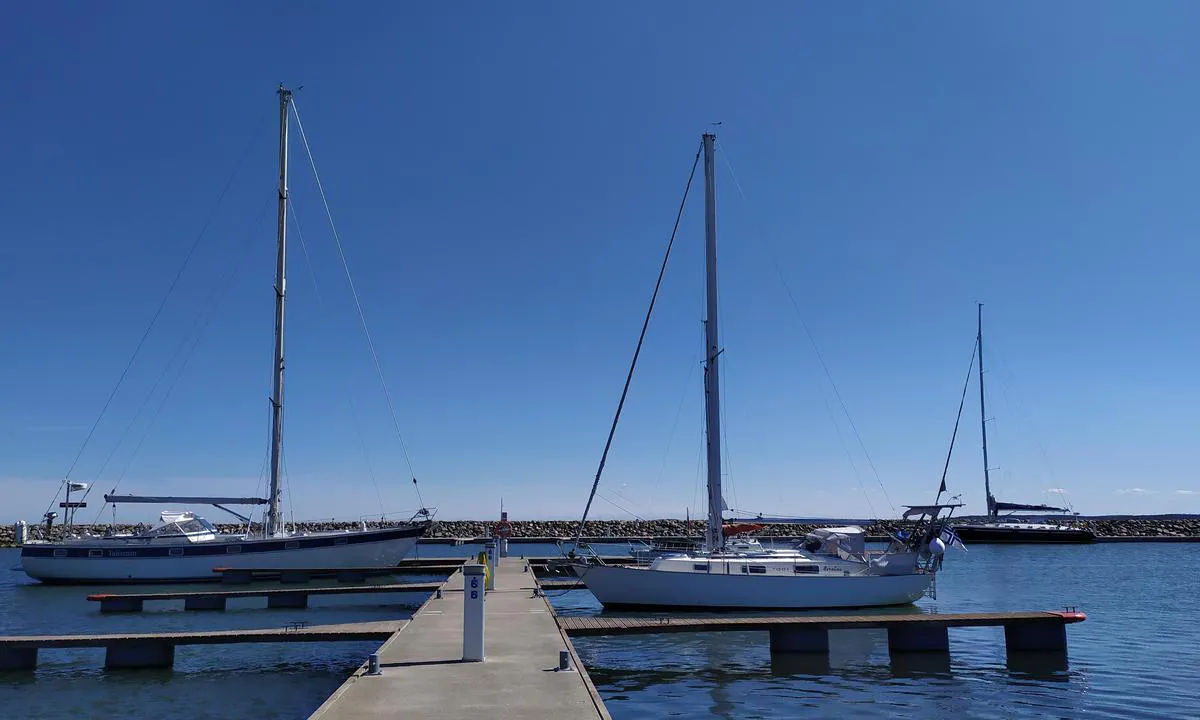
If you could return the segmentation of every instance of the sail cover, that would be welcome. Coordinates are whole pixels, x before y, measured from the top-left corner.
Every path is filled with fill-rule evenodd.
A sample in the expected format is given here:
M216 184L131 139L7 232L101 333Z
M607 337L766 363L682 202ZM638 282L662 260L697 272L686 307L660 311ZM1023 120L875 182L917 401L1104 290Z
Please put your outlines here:
M1030 511L1053 512L1069 512L1069 509L1037 504L1027 504L1011 503L995 501L993 506L997 512L1002 511Z

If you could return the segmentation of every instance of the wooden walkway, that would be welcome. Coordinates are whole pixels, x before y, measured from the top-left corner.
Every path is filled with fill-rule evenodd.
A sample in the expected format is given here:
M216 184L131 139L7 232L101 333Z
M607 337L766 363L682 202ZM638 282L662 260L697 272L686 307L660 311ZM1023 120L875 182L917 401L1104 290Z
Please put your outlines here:
M1043 622L1061 625L1084 621L1085 617L1082 613L1058 612L998 612L999 613L935 614L927 613L839 616L791 616L781 615L756 617L734 616L715 616L691 617L676 615L669 617L624 617L618 616L558 617L559 626L570 636L593 636L683 632L751 631L784 628L825 629L884 629L896 627L964 627L1003 626L1025 622Z
M771 653L829 653L829 629L887 629L889 652L895 654L918 652L949 652L948 629L952 627L1000 626L1004 628L1006 649L1012 658L1012 652L1045 651L1065 654L1067 648L1066 625L1087 619L1082 612L1004 612L996 613L833 616L794 616L636 617L557 617L560 628L569 636L594 636L694 632L769 631Z
M283 583L306 583L314 579L334 578L341 582L363 582L370 577L434 574L450 575L461 567L462 558L455 561L447 560L400 566L344 568L214 568L213 572L220 574L221 583L230 584L247 584L258 581L277 581Z
M403 627L407 621L360 623L310 626L298 624L277 628L242 630L156 633L0 637L0 671L36 668L39 648L60 648L107 647L105 667L113 668L170 667L173 662L175 646L194 645L287 642L338 642L383 639L391 637Z
M382 675L367 676L365 667L356 672L311 716L320 720L413 717L462 720L501 716L535 720L548 718L609 719L609 715L566 636L559 630L546 598L535 595L535 583L523 560L509 557L499 560L495 591L487 593L485 605L485 662L462 662L464 599L462 574L454 574L446 584L442 599L433 597L414 616L411 622L377 652ZM570 652L575 670L557 672L560 650Z
M266 588L245 590L147 593L139 594L93 594L87 596L87 600L100 603L100 610L105 613L142 611L144 602L155 601L184 600L184 610L225 610L228 599L262 597L267 598L267 608L283 608L294 609L308 607L308 597L315 595L373 594L384 593L435 593L444 583L401 583L354 586L346 586L291 588ZM425 601L423 597L420 602L407 604L414 607Z

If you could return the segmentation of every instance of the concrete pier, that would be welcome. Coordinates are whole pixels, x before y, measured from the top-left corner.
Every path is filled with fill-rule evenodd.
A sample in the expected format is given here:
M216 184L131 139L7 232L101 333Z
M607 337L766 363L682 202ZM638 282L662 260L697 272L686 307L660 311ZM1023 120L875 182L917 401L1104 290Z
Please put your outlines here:
M411 562L401 566L346 568L300 568L290 569L268 568L214 568L213 572L219 574L220 581L225 584L247 584L258 581L275 581L285 584L296 584L307 583L314 579L333 578L342 583L362 583L369 577L430 574L431 575L444 574L448 575L462 567L463 557Z
M1044 622L1035 622L1014 623L1005 625L1006 648L1008 652L1039 651L1066 651L1067 645L1065 626L1059 623Z
M102 613L129 612L142 612L145 601L162 601L184 599L184 610L224 610L228 599L259 597L267 597L267 608L299 609L308 607L308 597L313 595L379 594L384 593L431 593L442 587L442 583L397 583L372 585L292 588L266 588L246 590L146 593L130 594L95 594L87 596L88 600L100 603Z
M572 636L595 636L689 632L768 631L772 653L828 653L828 629L888 629L889 652L896 658L915 653L949 655L949 628L999 626L1005 627L1007 650L1010 656L1035 652L1059 653L1066 657L1066 625L1086 620L1083 612L1062 612L1015 612L939 614L931 613L821 616L805 615L767 615L741 616L726 614L714 616L662 616L646 617L624 616L558 617L557 622L566 634Z
M822 629L799 629L778 628L770 630L770 652L775 653L818 653L827 654L829 650L829 639L828 630Z
M105 669L172 668L175 652L175 645L151 640L132 641L117 642L108 646L106 650Z
M435 717L441 720L472 719L502 715L531 720L543 718L610 718L567 638L559 629L546 598L534 594L535 582L522 560L510 557L498 560L495 590L486 594L486 661L463 663L464 576L456 573L446 584L442 599L431 598L414 616L410 623L377 651L382 675L368 676L364 665L310 717L321 720L409 717ZM560 651L568 651L575 670L558 671Z
M197 645L290 642L342 642L392 638L404 626L406 621L389 621L330 625L219 631L45 636L18 636L0 637L0 670L31 670L36 667L40 649L59 648L102 647L107 649L105 667L113 668L170 667L174 658L174 647L181 645Z
M949 640L948 627L944 625L915 625L895 626L887 628L889 653L926 652L949 653Z

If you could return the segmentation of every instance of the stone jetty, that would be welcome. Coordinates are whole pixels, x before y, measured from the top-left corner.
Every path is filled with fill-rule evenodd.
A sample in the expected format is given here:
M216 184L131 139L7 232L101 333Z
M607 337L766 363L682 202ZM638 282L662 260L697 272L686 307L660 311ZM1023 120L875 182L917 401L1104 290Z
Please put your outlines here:
M1178 518L1080 518L1076 524L1092 531L1101 538L1140 537L1200 537L1200 517ZM584 538L640 538L701 536L703 524L700 520L656 519L652 520L597 520L586 523ZM551 538L574 537L578 521L562 520L512 520L511 538ZM491 536L496 521L449 520L435 522L427 538L478 538ZM769 525L754 534L759 537L800 536L817 527L833 525L838 523L798 524ZM295 532L313 532L347 530L362 527L356 522L327 520L295 523ZM881 520L866 526L867 534L881 536L907 526L903 521ZM136 532L147 527L143 524L91 525L93 534ZM11 525L0 526L0 548L14 545L14 531ZM30 524L29 531L30 538L45 538L44 527ZM218 528L225 533L245 532L245 526L219 524ZM51 540L61 538L62 526L55 526L50 533ZM387 527L397 524L388 522L368 522L367 527ZM961 518L965 521L980 518Z

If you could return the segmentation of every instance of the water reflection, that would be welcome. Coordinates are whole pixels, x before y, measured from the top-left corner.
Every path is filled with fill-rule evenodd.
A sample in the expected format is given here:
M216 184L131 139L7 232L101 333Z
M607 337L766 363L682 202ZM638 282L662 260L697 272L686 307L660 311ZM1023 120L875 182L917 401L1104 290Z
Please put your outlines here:
M896 678L908 678L949 677L951 656L949 652L933 652L911 652L890 654L890 667L892 676Z
M1069 678L1067 653L1063 651L1009 651L1007 655L1006 666L1011 677L1015 679L1026 679L1059 682L1067 682Z

